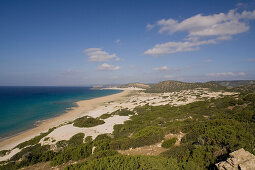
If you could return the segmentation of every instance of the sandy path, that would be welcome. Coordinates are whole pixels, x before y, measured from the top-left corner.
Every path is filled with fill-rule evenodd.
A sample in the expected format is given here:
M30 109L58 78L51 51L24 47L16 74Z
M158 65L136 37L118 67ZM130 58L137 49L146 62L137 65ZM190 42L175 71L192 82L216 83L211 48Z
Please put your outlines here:
M119 100L123 97L129 94L130 90L124 90L123 92L107 96L101 97L96 98L88 100L84 100L77 102L78 106L67 112L66 113L54 118L49 119L41 123L39 126L29 130L10 138L0 141L0 150L6 150L11 149L20 143L28 140L38 135L42 132L46 132L49 129L53 127L57 126L66 122L71 121L81 116L86 114L88 111L92 110L106 102L114 101Z

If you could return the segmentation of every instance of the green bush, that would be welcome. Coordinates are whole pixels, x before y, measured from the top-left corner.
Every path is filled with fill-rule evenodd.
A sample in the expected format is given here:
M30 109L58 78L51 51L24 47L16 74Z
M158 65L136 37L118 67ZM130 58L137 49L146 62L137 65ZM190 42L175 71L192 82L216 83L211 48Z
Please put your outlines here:
M106 114L108 113L102 115L101 114L100 119L106 119L112 116L111 114Z
M134 112L131 111L127 109L122 109L118 110L112 113L112 115L113 115L125 116L134 115Z
M79 118L75 120L74 119L74 123L73 125L77 127L92 127L106 123L104 121L99 119L100 118L94 118L86 116L83 117Z
M92 152L92 143L86 143L79 146L73 146L69 147L66 149L60 152L57 156L52 159L51 164L53 166L59 165L67 162L71 160L75 161L86 158L90 156Z
M0 170L18 170L19 168L15 162L12 162L8 163L4 165L0 165Z
M68 142L65 140L60 140L62 141L58 141L56 144L57 148L66 148L68 146Z
M17 168L23 168L21 167L32 165L40 162L44 162L52 160L56 155L56 153L52 151L48 150L50 149L50 145L42 146L40 144L36 144L36 145L28 147L23 149L18 153L14 155L11 159L11 161L17 161L21 159L21 161L15 164ZM11 166L13 166L12 164ZM7 167L6 169L8 169Z
M134 148L149 145L156 143L162 140L164 136L164 133L162 128L154 126L148 126L136 132L134 135L129 138L123 138L115 140L110 143L110 148L115 149L123 149Z
M109 139L110 140L112 138L107 135L109 134L101 134L97 136L94 141L97 141L105 139Z
M82 169L87 170L100 170L98 169L110 170L115 169L113 170L126 169L137 169L141 170L145 169L149 169L170 170L176 170L181 169L178 165L175 159L167 159L162 157L146 156L133 156L115 155L117 156L102 157L104 158L90 160L86 161L83 163L76 164L67 166L65 169L68 170Z
M48 132L44 133L41 133L40 135L33 138L29 140L22 143L21 143L14 148L18 148L20 149L30 145L33 145L38 144L41 139L46 136L50 133L56 129L56 127L49 129Z
M161 146L164 148L170 148L171 147L176 143L177 139L178 138L170 138L172 139L164 140Z
M110 140L108 139L101 139L103 140L94 141L93 143L96 148L95 148L94 152L97 152L105 150L109 150L110 148Z
M90 160L97 159L110 156L118 155L119 153L117 151L113 150L102 150L94 153L92 153L94 154L89 157Z
M87 136L85 139L86 144L88 142L92 142L93 141L92 136Z
M3 156L7 154L10 150L1 150L0 152L0 156Z
M85 136L84 133L77 133L79 134L75 134L75 135L71 137L69 141L67 141L69 147L70 146L77 146L83 144L84 136Z
M33 157L37 157L37 156L42 154L44 152L49 151L50 147L51 146L47 145L41 146L40 144L36 144L36 145L28 147L23 149L12 157L11 156L11 161L16 161L20 159L21 157L22 159L22 156L26 154L27 155L31 157L31 156Z

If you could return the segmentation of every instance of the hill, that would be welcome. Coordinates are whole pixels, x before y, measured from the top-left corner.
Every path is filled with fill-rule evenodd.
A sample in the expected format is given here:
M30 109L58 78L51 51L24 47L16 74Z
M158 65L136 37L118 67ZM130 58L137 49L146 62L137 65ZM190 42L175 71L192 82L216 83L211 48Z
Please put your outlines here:
M146 84L140 83L131 83L127 84L124 84L117 87L124 88L133 87L146 89L150 88L150 86Z
M246 85L233 88L231 90L238 92L245 93L251 93L255 92L255 84L248 84L250 85Z
M213 81L210 83L220 84L218 85L224 86L228 88L232 88L242 86L248 85L255 84L255 80L235 80L231 81Z
M151 88L147 89L146 92L152 93L169 92L173 92L177 91L193 89L198 88L207 88L211 90L225 90L226 88L218 84L212 82L202 83L189 83L177 81L162 81L164 82L160 82L151 86Z

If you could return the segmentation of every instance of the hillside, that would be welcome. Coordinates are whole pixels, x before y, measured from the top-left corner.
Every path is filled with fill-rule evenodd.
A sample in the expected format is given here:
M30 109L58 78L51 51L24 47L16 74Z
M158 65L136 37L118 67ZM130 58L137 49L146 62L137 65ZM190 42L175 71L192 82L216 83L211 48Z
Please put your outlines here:
M213 81L210 83L220 84L218 85L224 86L228 88L232 88L241 86L255 84L255 80L234 80L232 81Z
M238 92L246 93L250 92L249 93L255 92L255 84L248 84L250 85L246 85L238 87L232 88L231 90Z
M131 83L127 84L124 84L117 87L124 88L133 87L146 89L150 88L150 86L146 84L140 83Z
M164 82L160 82L151 86L151 88L147 89L146 92L153 93L168 92L172 92L184 90L188 90L198 88L207 88L211 90L225 90L225 87L222 86L215 83L210 82L204 83L189 83L177 81L162 81Z

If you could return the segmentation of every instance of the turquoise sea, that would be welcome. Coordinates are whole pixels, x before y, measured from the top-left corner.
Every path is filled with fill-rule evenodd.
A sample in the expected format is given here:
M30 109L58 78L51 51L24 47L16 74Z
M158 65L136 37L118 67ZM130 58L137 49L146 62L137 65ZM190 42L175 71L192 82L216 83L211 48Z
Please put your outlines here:
M67 110L75 106L75 101L90 99L94 98L113 94L121 92L121 90L93 90L89 87L24 87L12 87L0 87L0 140L7 137L11 136L34 127L36 122L57 116L64 113Z

